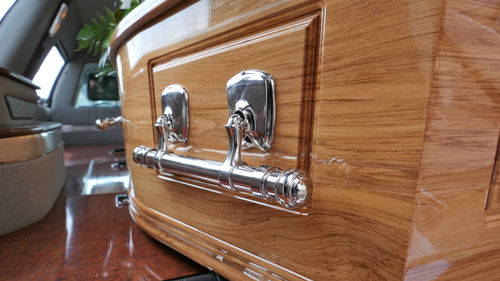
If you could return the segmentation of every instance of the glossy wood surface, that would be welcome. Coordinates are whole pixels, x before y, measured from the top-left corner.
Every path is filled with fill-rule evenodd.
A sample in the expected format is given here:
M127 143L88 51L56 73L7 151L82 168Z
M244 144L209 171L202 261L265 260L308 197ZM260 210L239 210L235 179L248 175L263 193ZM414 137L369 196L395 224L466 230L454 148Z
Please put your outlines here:
M205 159L224 161L227 154L226 129L220 124L225 124L229 116L225 91L226 83L229 78L245 69L263 69L272 74L275 81L276 99L276 121L278 125L275 130L272 154L255 148L243 151L242 155L245 162L252 166L267 165L286 169L295 168L308 172L311 149L310 138L306 137L312 130L312 112L313 90L310 86L316 78L316 54L320 15L315 13L299 18L273 28L264 30L246 37L236 39L198 52L185 54L171 54L151 61L154 96L153 101L159 101L163 90L168 86L175 83L180 84L188 90L189 99L190 117L194 122L189 131L189 145L173 144L168 148L176 154L197 157L201 155ZM156 102L152 105L155 109L153 121L161 114L161 104ZM273 59L275 50L282 50L279 65ZM191 73L196 73L196 79L192 79ZM198 120L206 120L198 125Z
M498 261L499 229L484 224L485 202L490 185L498 138L496 104L489 98L478 102L482 110L474 110L470 101L476 101L464 91L455 96L455 87L476 91L479 98L496 93L496 23L497 3L492 1L424 1L293 1L211 1L183 2L166 11L128 38L118 50L116 60L119 76L127 155L130 164L132 149L140 144L155 147L153 124L159 111L158 96L167 84L184 83L190 92L191 126L192 134L187 144L170 146L177 153L208 159L223 159L226 140L222 129L226 120L224 82L232 76L235 69L255 68L272 69L276 78L278 111L277 128L286 128L278 133L272 150L264 156L255 151L244 155L252 163L270 163L284 168L305 167L314 182L312 204L307 217L200 190L172 181L159 180L154 170L131 165L133 183L131 213L139 225L154 237L231 279L250 278L336 280L432 280L441 276L476 276L482 264L492 274ZM276 30L284 30L293 23L314 16L318 17L317 33L312 32L316 45L300 44L282 36L273 50L264 39L246 50L244 44L260 34ZM463 186L480 178L489 184L470 192L483 200L481 206L471 206L481 201L469 198ZM313 117L309 129L297 129L305 118L296 119L305 100L311 103L308 113ZM464 208L455 212L440 205L444 196ZM495 135L495 140L476 141L473 132L480 131L482 124L488 137ZM304 140L310 147L307 156L296 152ZM469 146L474 157L465 162L461 151ZM489 172L485 179L473 163L480 159L478 165ZM444 117L447 111L459 119L455 123ZM454 72L461 69L476 69L480 72ZM478 114L467 124L469 111ZM294 64L295 58L303 56L303 64ZM433 246L433 240L442 242L442 248ZM484 273L484 280L498 275ZM452 167L461 172L459 176L451 172ZM468 29L483 26L481 32ZM484 154L477 154L479 145ZM465 84L471 78L472 86Z
M141 28L150 21L175 5L181 1L179 0L170 0L166 1L162 0L149 0L132 10L125 18L120 21L113 34L111 40L114 42L110 49L110 60L116 68L116 54L118 49L125 40L135 32Z
M413 230L406 267L406 280L500 280L500 207L498 197L498 167L495 163L498 158L500 108L500 1L481 1L447 0L443 16L430 104L417 191Z
M206 269L188 259L149 237L131 220L127 207L115 208L115 194L109 192L116 191L112 179L121 177L123 171L113 171L109 165L116 159L108 155L108 151L116 146L92 146L65 148L65 162L67 173L66 183L53 208L45 218L33 225L18 231L0 237L0 280L163 280L181 277L206 271ZM98 192L104 192L106 181L108 194L81 195L86 186L85 179L90 160L101 161L108 164L100 167L95 166L93 172L100 172L101 187Z
M0 67L0 75L6 77L10 79L21 83L27 86L36 90L36 89L40 89L40 87L34 84L30 79L23 76L19 74L2 67Z
M55 122L39 122L34 124L21 126L11 127L6 127L0 128L0 138L5 138L12 137L29 135L38 134L55 130L62 127L62 124Z

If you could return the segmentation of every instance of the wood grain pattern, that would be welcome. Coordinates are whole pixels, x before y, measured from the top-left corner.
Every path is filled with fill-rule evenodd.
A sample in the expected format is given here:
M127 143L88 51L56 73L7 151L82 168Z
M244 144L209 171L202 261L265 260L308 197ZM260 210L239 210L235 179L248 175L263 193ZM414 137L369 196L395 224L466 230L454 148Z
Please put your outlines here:
M497 140L497 149L495 157L495 161L493 167L491 177L491 183L487 194L487 198L485 208L489 213L494 214L500 214L500 155L499 151L500 145L500 134Z
M249 278L248 274L270 278L329 280L374 280L431 279L439 277L478 276L493 279L495 275L477 272L482 266L491 273L500 255L498 228L486 223L485 201L491 178L498 137L497 85L498 5L495 1L328 0L323 2L286 0L267 3L260 1L212 1L182 2L168 10L126 41L117 51L127 155L131 164L131 151L138 145L154 146L153 122L159 107L156 97L166 85L181 80L192 90L191 127L193 134L187 144L170 146L179 154L185 153L201 158L222 160L226 141L222 129L227 117L223 109L225 105L223 86L237 68L255 68L250 65L279 70L276 85L298 85L285 92L289 102L280 103L278 110L293 113L293 100L310 90L312 122L311 130L297 132L294 119L287 116L281 117L276 126L292 126L279 133L272 150L265 157L245 155L251 163L271 163L290 167L298 164L292 160L275 161L281 157L296 155L298 139L310 139L310 154L300 165L305 165L314 182L312 205L307 216L292 214L158 179L154 170L131 166L134 184L132 214L140 225L154 237L232 279ZM242 58L252 54L253 60L242 60L227 50L216 56L174 66L161 72L154 72L155 67L173 60L217 49L224 45L269 30L278 29L317 13L319 31L312 42L318 42L317 51L301 53L308 63L294 64L293 54L298 57L301 49L292 44L284 51L282 46L295 40L284 36L271 56L263 62L253 54L269 52L269 44L256 45L251 50L239 45ZM303 84L296 82L297 69L301 65L317 69L316 77ZM208 96L201 90L206 84ZM299 86L301 94L294 93Z
M500 41L500 5L499 1L454 0L446 2L441 29L434 81L416 197L413 231L406 268L406 279L411 280L498 280L500 272L500 224L492 202L488 210L487 194L491 184L498 144L500 113L500 55L499 51Z
M176 53L152 60L151 64L154 81L153 95L154 121L161 113L161 106L159 102L161 94L166 87L175 83L184 86L189 92L190 119L194 121L189 131L190 139L188 144L170 144L168 149L177 154L198 157L201 153L205 159L224 161L227 154L226 130L222 124L226 123L229 116L225 89L227 80L244 69L263 69L272 74L275 80L276 100L276 121L275 140L273 144L273 153L267 153L255 148L242 152L244 161L250 165L257 166L264 164L285 169L295 168L307 171L308 162L305 158L311 154L310 142L308 138L298 138L312 129L312 113L310 107L313 102L313 91L306 85L316 78L314 64L314 51L317 51L317 44L306 42L308 38L318 38L319 32L318 28L319 14L309 16L254 34L210 48L201 47L202 51L184 55ZM277 50L281 50L280 64L276 64L273 59ZM307 46L313 49L305 49ZM197 120L203 120L202 124Z

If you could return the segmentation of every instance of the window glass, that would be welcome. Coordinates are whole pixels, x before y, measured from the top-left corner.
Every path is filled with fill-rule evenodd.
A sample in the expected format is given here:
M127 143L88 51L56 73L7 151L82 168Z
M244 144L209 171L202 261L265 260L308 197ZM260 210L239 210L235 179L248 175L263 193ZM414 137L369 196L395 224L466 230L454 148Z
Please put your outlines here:
M4 17L16 1L17 0L0 0L0 23Z
M44 100L48 100L52 91L52 89L61 71L65 64L65 61L62 56L57 47L53 46L43 61L34 78L33 83L41 87L37 90L37 94L40 98Z
M98 63L90 62L84 65L77 89L75 102L74 105L76 108L83 107L98 106L107 107L116 106L120 106L120 102L116 96L116 100L104 99L107 98L102 96L103 100L89 100L88 86L89 78L95 77L95 75L98 71ZM104 77L110 79L103 79L108 83L112 83L117 84L116 79L111 79L114 77ZM114 85L115 90L117 91L117 85Z

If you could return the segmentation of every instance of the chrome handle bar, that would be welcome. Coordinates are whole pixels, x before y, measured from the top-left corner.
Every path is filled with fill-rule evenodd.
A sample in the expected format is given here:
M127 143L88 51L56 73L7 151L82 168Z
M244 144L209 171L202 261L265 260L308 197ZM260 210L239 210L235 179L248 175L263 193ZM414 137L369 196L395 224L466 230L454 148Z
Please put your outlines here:
M306 205L311 196L312 181L303 171L290 169L284 171L276 167L265 166L251 167L241 161L241 150L244 144L257 146L262 143L261 149L270 148L274 128L262 126L267 134L265 140L256 130L261 123L265 125L270 124L274 127L274 120L257 120L256 116L263 116L267 114L254 114L262 111L261 107L266 107L269 118L274 118L274 91L271 76L264 72L251 70L239 74L231 79L235 83L228 83L228 101L230 105L230 118L225 126L228 138L228 153L224 162L205 160L187 156L176 155L167 149L168 141L180 141L184 143L187 139L188 122L187 91L180 85L170 85L162 94L162 102L163 114L157 120L155 127L158 134L158 149L154 149L143 146L136 147L133 152L133 159L136 164L154 169L162 173L169 173L193 178L211 183L216 183L228 190L245 193L271 202L275 201L286 208L293 209ZM264 92L266 102L262 105L254 100L245 100L245 95L254 97ZM237 94L242 91L247 93L240 96L234 97L233 92ZM263 77L263 82L255 78ZM258 91L250 95L248 91ZM259 84L249 86L250 82ZM238 75L243 76L234 81ZM245 78L251 75L251 80ZM243 91L240 87L247 87Z

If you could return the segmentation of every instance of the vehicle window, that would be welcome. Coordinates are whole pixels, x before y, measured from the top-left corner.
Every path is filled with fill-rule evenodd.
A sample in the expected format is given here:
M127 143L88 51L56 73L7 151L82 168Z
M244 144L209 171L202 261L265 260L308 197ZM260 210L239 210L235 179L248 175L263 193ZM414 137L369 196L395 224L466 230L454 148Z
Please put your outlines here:
M66 63L57 47L53 46L43 61L40 67L34 77L33 82L41 88L37 91L37 95L44 100L49 100L50 95L53 87L62 69Z
M16 1L17 0L1 0L0 3L0 22L2 21L4 17Z
M81 107L98 106L106 107L111 106L120 106L120 101L119 101L116 77L109 76L98 79L96 78L96 74L98 71L98 63L89 62L84 65L77 89L75 102L74 105L77 108ZM94 85L98 83L95 88L99 88L101 90L96 94L96 90L89 92L88 85ZM90 79L92 83L88 83Z

